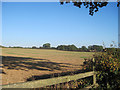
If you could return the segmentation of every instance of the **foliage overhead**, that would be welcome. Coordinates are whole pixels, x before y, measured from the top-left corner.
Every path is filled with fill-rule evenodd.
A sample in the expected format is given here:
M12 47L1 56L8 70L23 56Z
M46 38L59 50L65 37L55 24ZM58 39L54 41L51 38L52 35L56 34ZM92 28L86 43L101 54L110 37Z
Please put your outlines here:
M64 2L69 3L72 1L72 2L74 5L75 6L81 8L82 4L87 8L89 8L89 15L93 16L94 12L98 12L99 8L101 8L105 6L107 6L108 2L107 1L109 0L81 0L83 1L79 0L60 0L61 5L65 4L64 3ZM118 0L117 0L118 4L117 2L117 7L119 7L120 5L120 1Z

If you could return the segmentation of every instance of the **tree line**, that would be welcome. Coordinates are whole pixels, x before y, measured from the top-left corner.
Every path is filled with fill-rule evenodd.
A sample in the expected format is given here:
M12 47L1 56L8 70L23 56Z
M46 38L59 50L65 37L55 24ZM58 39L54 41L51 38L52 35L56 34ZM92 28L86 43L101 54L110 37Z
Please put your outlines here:
M23 48L36 49L54 49L66 51L73 51L86 52L102 52L103 50L103 46L97 45L92 45L88 46L88 48L85 46L81 46L83 47L79 48L72 44L73 45L59 45L56 47L51 47L51 44L50 43L47 43L43 44L43 46L37 47L36 46L28 47L14 46L13 47L9 46L9 48ZM5 48L5 46L0 46L0 47Z
M92 45L88 46L88 48L85 46L80 47L82 48L78 48L74 45L61 45L57 47L58 50L71 51L75 51L88 52L96 52L94 51L98 52L102 52L103 50L103 46L96 45Z

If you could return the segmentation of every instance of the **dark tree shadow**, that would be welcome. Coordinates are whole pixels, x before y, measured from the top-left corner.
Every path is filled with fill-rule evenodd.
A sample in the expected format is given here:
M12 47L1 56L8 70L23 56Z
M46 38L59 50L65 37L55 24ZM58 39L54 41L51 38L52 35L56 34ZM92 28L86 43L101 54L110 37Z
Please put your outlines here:
M1 69L0 68L0 73L5 74L7 74Z
M60 68L62 67L71 67L69 66L65 66L67 65L71 65L73 64L65 63L61 63L51 62L50 60L44 59L33 58L21 57L6 56L2 56L2 62L3 66L2 66L3 68L12 69L20 70L33 69L50 71L57 70L62 70L62 71L64 70ZM86 69L81 69L79 70L73 71L58 73L44 75L36 76L36 75L31 77L26 80L27 81L37 80L41 79L45 79L53 77L64 76L74 74L83 73L88 71L92 71L89 69L84 70ZM84 65L80 65L83 67L85 66L85 63L82 64ZM5 74L4 70L2 73ZM60 65L63 64L65 65Z
M66 66L65 65L70 65L69 63L61 63L51 62L50 60L44 59L30 58L24 57L20 57L6 56L2 56L2 60L3 68L11 69L22 70L30 69L45 70L50 71L57 70L61 70L61 67L68 67ZM61 64L66 64L64 65L60 65Z
M90 71L94 71L92 70L94 69L90 68L87 66L86 66L90 61L92 64L91 60L87 59L85 59L85 60L81 66L83 67L83 69L71 71L58 73L48 74L42 75L38 76L40 75L35 75L31 77L30 77L25 81L32 81L36 80L45 79L56 77L69 75L73 75L81 73L89 72ZM84 69L84 67L88 67L89 68Z
M81 73L83 73L88 72L93 70L86 69L82 69L80 70L70 71L66 72L56 73L51 74L39 75L35 75L31 77L30 77L25 81L32 81L36 80L45 79L56 77L64 76L69 75L73 75Z

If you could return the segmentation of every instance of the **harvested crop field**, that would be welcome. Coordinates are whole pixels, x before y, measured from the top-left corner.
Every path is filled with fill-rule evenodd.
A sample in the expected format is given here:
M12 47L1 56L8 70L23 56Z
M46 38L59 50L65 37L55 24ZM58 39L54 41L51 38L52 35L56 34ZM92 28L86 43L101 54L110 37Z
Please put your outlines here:
M55 73L59 73L68 71L72 71L81 69L84 59L85 58L91 58L94 53L92 52L80 52L64 51L48 49L30 49L12 48L2 48L2 71L4 71L0 74L2 74L2 84L9 84L13 83L24 82L30 77L34 75L42 75Z

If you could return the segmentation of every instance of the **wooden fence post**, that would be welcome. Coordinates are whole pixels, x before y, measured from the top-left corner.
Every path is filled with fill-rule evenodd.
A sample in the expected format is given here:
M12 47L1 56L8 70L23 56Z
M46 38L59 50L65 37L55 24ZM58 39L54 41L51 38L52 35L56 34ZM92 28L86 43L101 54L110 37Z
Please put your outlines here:
M93 73L94 71L93 80L93 84L96 89L96 78L95 65L95 59L93 57Z

